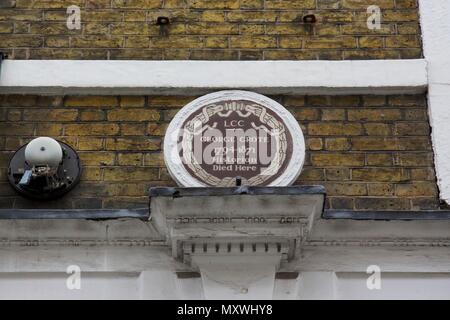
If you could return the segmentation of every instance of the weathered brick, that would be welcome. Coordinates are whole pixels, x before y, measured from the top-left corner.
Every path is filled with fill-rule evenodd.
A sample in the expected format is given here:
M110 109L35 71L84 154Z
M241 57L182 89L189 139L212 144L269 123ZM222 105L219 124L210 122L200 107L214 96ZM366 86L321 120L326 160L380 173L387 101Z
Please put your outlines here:
M47 136L56 137L61 135L63 127L62 124L56 123L52 122L54 123L37 123L35 131L36 135L43 136Z
M330 135L343 135L347 136L352 135L359 135L363 132L361 124L355 123L328 123L322 122L320 123L310 123L308 126L308 131L309 135L329 136Z
M78 149L84 151L93 151L102 150L103 148L103 142L104 142L103 138L82 137L81 137L79 138L78 139Z
M387 136L392 135L393 130L392 129L392 125L385 123L366 123L362 126L364 126L364 130L367 135L380 136Z
M17 136L32 135L34 127L33 124L14 123L10 123L6 126L7 125L1 125L0 128L0 135L7 136Z
M346 118L346 110L344 109L323 109L322 112L321 119L324 121L334 121L345 120Z
M80 161L81 159L83 165L92 166L109 166L114 164L115 160L115 153L111 152L81 152L79 153Z
M119 125L115 124L103 123L94 123L90 124L69 124L64 127L64 131L66 135L83 136L104 136L117 135L119 132Z
M342 166L363 166L364 164L365 158L364 154L345 154L333 153L327 154L321 153L323 154L311 154L311 160L314 166L331 166L335 167Z
M293 0L266 0L265 3L266 8L271 9L289 9L291 10L314 9L316 5L315 0L305 0L301 1Z
M401 111L397 109L353 109L348 111L348 117L349 121L383 121L383 120L387 121L400 120L402 117Z
M239 4L239 0L221 0L223 1L215 0L188 0L188 3L189 7L197 9L238 9L240 5Z
M117 97L109 96L70 96L65 100L64 105L68 107L114 107L118 106L118 101Z
M145 97L141 96L121 96L120 98L119 96L120 102L120 106L123 107L144 107L145 105Z
M159 169L146 167L147 168L139 167L109 167L104 169L104 181L145 181L158 180L159 176Z
M363 197L359 198L355 198L355 209L360 210L406 210L410 209L410 203L408 199L404 198L380 197Z
M144 164L145 166L162 167L165 165L163 153L146 153L144 156Z
M147 133L152 136L164 136L167 128L167 124L149 123L147 127Z
M344 167L342 168L330 168L325 169L326 179L326 180L331 181L343 181L350 180L350 169Z
M397 184L395 189L395 193L396 195L401 197L416 196L436 196L437 194L437 187L435 183L433 182L415 182L411 184Z
M135 9L156 9L160 7L161 7L162 1L160 0L112 0L112 7L114 8Z
M80 120L83 121L100 121L105 120L105 112L102 110L82 110L80 113Z
M146 134L146 124L144 123L122 123L120 124L121 130L121 135L126 136L142 136Z
M331 196L341 195L350 196L362 196L367 195L367 187L365 183L354 183L346 182L342 183L338 182L328 182L324 183L325 187L326 187L327 193Z
M372 166L393 166L393 161L394 157L393 154L389 153L377 153L379 152L371 154L367 154L367 165Z
M277 41L275 37L267 36L231 36L230 39L230 47L233 48L277 48Z
M306 144L309 150L315 150L313 151L322 150L323 148L323 140L320 138L309 138L306 140Z
M347 138L326 138L325 141L325 149L331 151L343 151L348 150L351 148L351 144Z
M123 165L127 166L131 165L136 166L141 166L143 163L143 154L141 153L119 153L118 156L118 165Z
M433 159L433 155L430 151L426 153L399 153L396 158L396 161L397 165L402 166L428 166L432 163Z
M352 169L352 180L356 181L379 182L398 182L407 181L409 178L408 172L406 170L399 168L359 168L357 169Z
M150 151L159 150L161 146L161 143L160 139L142 137L138 138L137 137L133 138L126 138L106 139L106 150L123 150L130 151L128 150L145 151Z
M109 121L156 121L160 119L160 114L158 111L150 109L143 109L139 108L127 109L119 109L111 110L107 112L107 117Z
M406 122L398 122L400 123L396 123L394 131L396 135L403 136L410 136L429 135L430 133L430 126L428 123Z
M40 109L30 109L25 112L23 117L25 121L40 121L61 122L68 122L75 121L78 116L78 110L74 109L44 109L38 108Z

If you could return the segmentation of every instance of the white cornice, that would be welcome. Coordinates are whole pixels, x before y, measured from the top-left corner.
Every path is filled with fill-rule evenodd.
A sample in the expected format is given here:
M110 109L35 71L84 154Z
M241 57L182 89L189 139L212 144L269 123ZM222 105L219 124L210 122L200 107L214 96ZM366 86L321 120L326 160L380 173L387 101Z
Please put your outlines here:
M267 94L316 94L320 95L355 94L385 94L424 93L427 87L426 60L415 60L366 60L344 61L100 61L64 60L4 60L1 66L0 83L0 93L39 94L104 94L108 95L131 94L198 94L225 89L242 89Z

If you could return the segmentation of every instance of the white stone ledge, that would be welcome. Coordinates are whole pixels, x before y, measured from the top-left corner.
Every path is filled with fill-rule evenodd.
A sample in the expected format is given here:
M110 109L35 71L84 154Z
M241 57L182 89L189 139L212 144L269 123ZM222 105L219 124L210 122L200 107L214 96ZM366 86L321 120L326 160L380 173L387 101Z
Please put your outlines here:
M266 94L307 94L324 95L363 94L393 94L424 93L427 87L427 64L425 60L410 60L318 61L91 61L69 60L4 60L1 66L0 83L0 93L19 94L129 94L163 94L167 95L188 94L199 94L224 89L244 89Z

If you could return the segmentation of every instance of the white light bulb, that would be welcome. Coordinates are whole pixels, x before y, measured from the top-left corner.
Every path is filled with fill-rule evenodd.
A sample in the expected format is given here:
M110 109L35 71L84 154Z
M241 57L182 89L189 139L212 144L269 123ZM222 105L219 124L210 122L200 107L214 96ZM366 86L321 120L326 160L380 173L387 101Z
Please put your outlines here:
M62 160L63 154L61 146L55 139L48 137L40 137L33 140L26 146L25 151L25 160L32 166L43 166L56 167L60 164Z

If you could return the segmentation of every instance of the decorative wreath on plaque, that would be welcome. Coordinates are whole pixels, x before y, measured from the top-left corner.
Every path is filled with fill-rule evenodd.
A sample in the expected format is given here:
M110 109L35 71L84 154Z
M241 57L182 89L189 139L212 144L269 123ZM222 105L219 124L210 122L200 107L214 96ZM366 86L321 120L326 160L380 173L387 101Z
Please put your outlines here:
M261 185L279 171L286 159L287 142L286 129L284 125L274 117L267 112L266 108L258 104L232 101L234 102L219 104L213 104L203 107L200 113L195 116L182 127L183 132L182 147L184 162L196 176L209 185L225 187L236 185L235 177L226 177L222 179L215 176L207 172L198 162L194 155L193 144L194 136L200 133L197 124L202 123L201 132L210 127L208 123L211 117L215 115L226 118L235 111L241 118L246 118L252 115L257 116L262 124L258 126L252 121L252 127L257 130L262 129L274 139L276 151L274 157L267 168L266 168L259 174L242 182L247 185Z
M164 158L169 174L182 187L202 187L211 186L224 187L235 186L237 176L241 177L242 184L256 186L287 186L295 182L301 171L305 157L305 141L300 125L290 112L276 101L257 93L238 90L226 90L205 95L190 102L177 113L168 126L164 140Z

